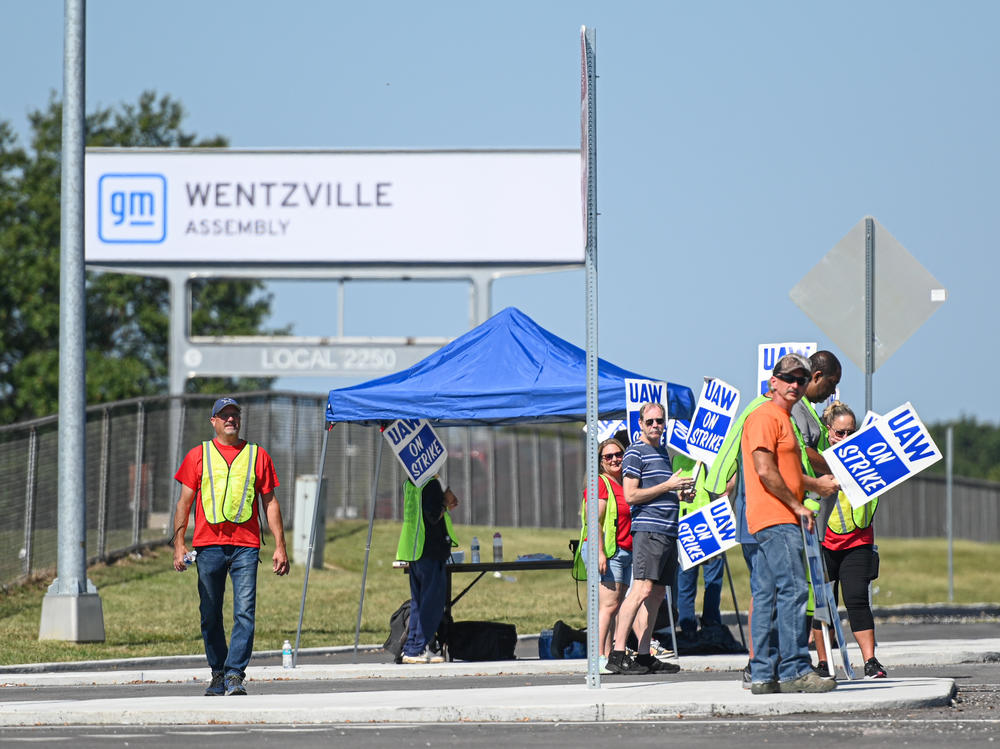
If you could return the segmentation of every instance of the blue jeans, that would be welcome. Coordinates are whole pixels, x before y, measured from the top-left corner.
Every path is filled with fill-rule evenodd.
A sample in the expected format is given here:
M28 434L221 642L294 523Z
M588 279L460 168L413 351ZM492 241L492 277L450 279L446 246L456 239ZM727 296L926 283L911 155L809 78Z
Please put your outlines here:
M403 647L403 654L410 656L420 655L434 636L441 622L444 611L447 593L445 563L441 561L422 558L409 564L411 600L408 636Z
M751 631L755 654L751 662L751 673L753 682L768 682L776 678L782 683L805 675L811 668L811 660L808 649L808 633L805 626L806 606L808 595L801 530L797 524L781 524L762 529L755 534L759 545L751 577L751 591L754 609Z
M235 674L245 677L245 670L250 660L254 642L257 571L259 556L259 548L228 545L199 547L196 560L200 601L201 627L207 659L213 673L222 672L226 675ZM233 623L230 643L227 647L223 621L223 606L227 574L233 584Z
M709 625L721 623L720 603L724 568L723 556L720 554L699 565L678 573L678 583L677 604L679 617L678 626L686 635L694 636L697 632L698 625L695 613L695 601L698 582L698 572L702 570L705 591L703 600L702 617L703 624Z

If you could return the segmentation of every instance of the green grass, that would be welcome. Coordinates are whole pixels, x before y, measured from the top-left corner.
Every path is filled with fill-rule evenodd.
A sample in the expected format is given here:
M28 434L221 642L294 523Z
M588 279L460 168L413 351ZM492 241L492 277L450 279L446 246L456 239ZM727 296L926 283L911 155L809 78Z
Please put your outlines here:
M181 574L172 570L172 552L166 548L92 567L88 572L102 599L107 642L93 644L38 641L41 604L48 582L37 581L11 589L0 597L0 665L24 663L203 653L198 620L197 579L193 569ZM519 633L532 633L551 626L557 618L581 628L587 620L576 599L586 600L586 584L577 585L566 570L508 573L516 582L486 576L455 606L455 619L483 619L515 623ZM328 527L324 570L311 570L302 637L302 648L353 644L367 529L363 521L343 521ZM942 540L880 539L881 574L874 599L876 606L947 601L946 541ZM374 529L360 638L361 644L380 643L387 637L389 616L409 595L407 575L392 567L400 524L380 521ZM258 591L256 650L278 649L285 638L294 639L302 592L304 569L296 564L288 576L280 579L270 572L271 545L263 549ZM1000 544L955 543L955 601L961 603L1000 601L1000 579L989 573L1000 566ZM568 558L567 542L575 535L569 530L504 528L504 550L507 560L526 553L545 553ZM746 569L738 547L729 554L739 608L745 609L749 599ZM481 539L486 557L494 528L460 525L455 529L466 550L473 534ZM454 576L455 594L473 577L466 574ZM723 609L733 609L727 583L723 592Z

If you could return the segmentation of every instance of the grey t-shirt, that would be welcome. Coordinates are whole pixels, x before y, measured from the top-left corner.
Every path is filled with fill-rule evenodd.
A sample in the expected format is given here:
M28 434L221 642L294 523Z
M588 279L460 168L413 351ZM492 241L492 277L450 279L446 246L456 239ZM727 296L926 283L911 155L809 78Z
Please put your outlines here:
M822 432L820 425L817 421L809 412L808 408L805 404L804 399L798 401L793 407L791 411L791 416L794 420L805 442L807 447L817 448Z

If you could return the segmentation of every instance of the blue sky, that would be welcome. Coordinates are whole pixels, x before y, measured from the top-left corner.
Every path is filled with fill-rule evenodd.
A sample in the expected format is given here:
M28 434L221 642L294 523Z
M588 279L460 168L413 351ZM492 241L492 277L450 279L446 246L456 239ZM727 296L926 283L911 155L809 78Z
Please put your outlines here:
M1000 4L985 2L698 3L557 1L344 3L314 0L144 3L104 0L87 4L87 109L133 101L147 88L180 99L189 114L185 128L203 135L223 134L240 147L577 147L579 143L579 27L597 28L600 355L630 369L699 389L702 375L720 376L752 396L758 342L811 340L837 351L825 334L790 301L788 291L865 215L875 216L948 290L948 300L874 376L874 407L882 413L909 399L926 422L971 415L997 423L997 405L976 390L973 374L998 370L1000 355L992 340L997 262L998 93ZM0 4L0 115L25 136L28 111L46 106L50 90L62 91L62 1L2 0ZM465 328L467 305L464 287L372 284L349 289L344 327L348 335L459 335ZM497 281L492 311L513 304L559 335L583 346L586 326L582 270ZM337 311L330 284L275 284L274 322L305 336L335 334ZM864 374L844 356L843 399L863 411ZM320 392L352 381L285 379L278 386ZM425 308L421 315L399 313L409 305Z

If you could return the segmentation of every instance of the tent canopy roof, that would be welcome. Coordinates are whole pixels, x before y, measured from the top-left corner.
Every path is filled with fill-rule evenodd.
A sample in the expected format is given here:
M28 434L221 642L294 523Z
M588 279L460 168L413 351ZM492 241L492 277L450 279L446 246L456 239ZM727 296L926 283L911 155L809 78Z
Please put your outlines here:
M403 418L424 418L439 426L457 426L580 421L586 421L586 351L547 331L519 310L510 306L404 371L329 392L326 416L328 422L378 423ZM626 409L625 378L653 379L598 360L598 418L622 418ZM668 407L671 418L691 418L695 397L689 388L668 383Z

